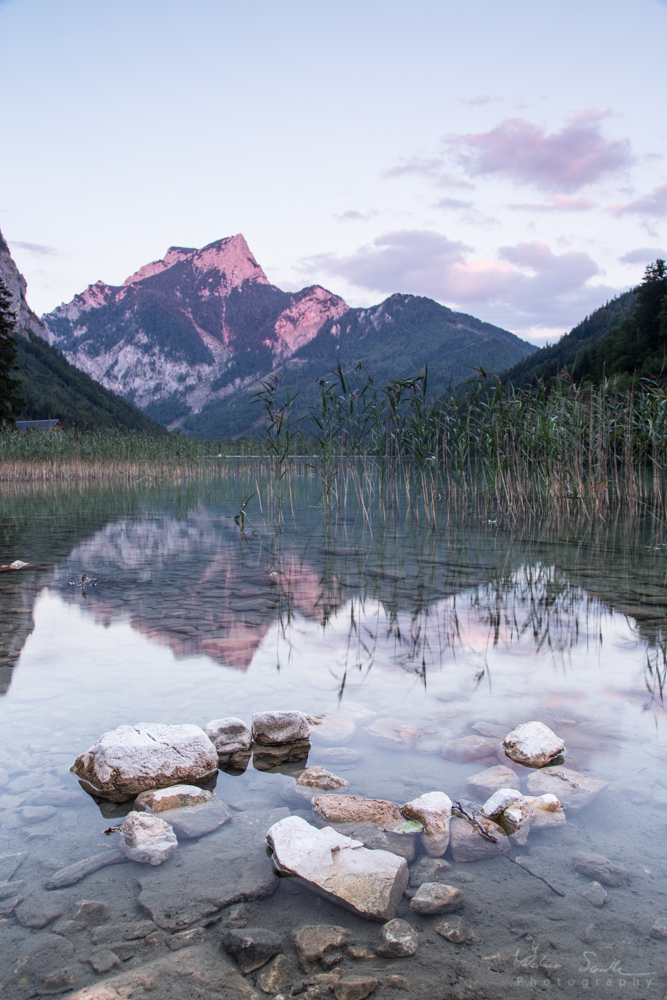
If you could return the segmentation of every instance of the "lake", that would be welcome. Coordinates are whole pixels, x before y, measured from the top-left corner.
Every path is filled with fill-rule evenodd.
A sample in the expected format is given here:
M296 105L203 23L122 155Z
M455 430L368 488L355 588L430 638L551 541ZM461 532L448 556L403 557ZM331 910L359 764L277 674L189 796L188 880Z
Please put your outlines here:
M262 467L229 463L204 479L109 486L36 486L4 491L0 503L0 562L26 561L24 570L0 572L0 853L1 995L9 1000L68 993L118 976L118 991L90 994L91 1000L124 997L362 996L345 990L348 977L379 981L373 995L448 998L563 996L662 998L667 986L667 911L664 851L667 811L667 736L664 702L667 578L662 524L649 512L641 516L618 512L602 523L579 516L515 522L469 509L455 517L443 508L426 518L417 498L376 480L361 499L353 489L323 507L320 480L307 468L272 486ZM427 791L443 791L469 811L483 805L468 779L498 764L511 765L525 793L533 769L511 763L500 746L503 735L531 719L543 722L565 741L565 767L605 784L597 797L557 828L534 832L510 853L546 883L498 855L474 862L454 861L449 850L433 879L462 890L462 942L450 941L434 929L444 919L410 910L424 851L414 837L413 878L396 914L418 933L419 947L411 957L383 958L374 953L381 925L348 911L289 878L272 879L264 834L288 814L316 822L310 803L294 793L294 778L305 765L321 765L348 782L350 794L403 804ZM47 890L57 871L116 847L118 826L132 806L92 799L70 771L73 761L106 731L142 722L205 725L213 719L285 709L326 717L320 727L313 721L308 759L271 768L258 757L240 770L219 771L213 794L227 804L232 819L207 836L182 840L175 855L158 868L133 862L103 866L70 886ZM219 942L225 929L264 928L280 935L289 964L264 993L261 968L241 980ZM348 933L340 962L301 971L293 936L306 925L334 925ZM628 872L619 885L602 884L574 867L599 854ZM254 492L242 530L234 516Z

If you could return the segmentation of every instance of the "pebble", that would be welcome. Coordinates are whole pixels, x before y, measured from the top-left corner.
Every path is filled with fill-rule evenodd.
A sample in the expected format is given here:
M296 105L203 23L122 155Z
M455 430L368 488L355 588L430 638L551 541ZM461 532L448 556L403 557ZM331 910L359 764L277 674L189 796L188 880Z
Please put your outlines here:
M283 950L283 943L280 937L271 931L257 926L250 929L239 930L235 929L225 931L222 936L221 942L224 949L237 963L244 973L252 972L264 965L279 952Z
M223 926L237 929L246 927L253 915L253 909L247 904L242 903L229 908L223 919Z
M320 964L326 971L342 960L342 950L350 935L349 931L339 925L306 925L295 934L295 945L300 966L305 974L313 973Z
M43 985L46 990L50 992L61 992L65 989L70 987L74 983L75 977L74 971L68 967L55 971L47 975L43 980Z
M600 908L608 902L609 896L598 881L592 881L589 886L581 891L582 897L588 900L595 907Z
M667 939L667 919L660 917L658 917L654 922L649 932L651 937L655 939L662 940Z
M374 992L378 985L377 978L348 976L339 980L334 987L334 995L337 1000L364 1000Z
M108 905L99 901L85 900L79 902L75 907L73 914L73 919L78 922L89 925L99 925L107 922L110 918L110 911Z
M438 858L423 858L411 869L409 884L414 887L417 887L424 883L432 882L442 874L451 871L451 866L448 862Z
M186 947L194 946L203 944L206 940L206 933L204 929L200 927L195 927L171 935L167 940L167 945L171 951L176 951Z
M417 933L409 923L399 918L394 918L383 925L379 933L378 943L375 948L376 955L387 958L395 958L412 956L417 950L419 942Z
M337 776L320 766L310 766L299 773L295 782L298 787L317 789L325 791L348 790L350 782Z
M454 916L441 921L434 926L434 930L441 936L452 943L462 944L467 942L469 935L462 918Z
M118 955L114 952L107 949L92 953L88 960L90 964L96 973L101 974L111 971L113 969L118 969L122 968L122 962Z
M506 728L498 724L495 724L483 721L477 721L470 727L482 736L494 739L495 741L502 740L506 733Z
M25 853L15 853L0 855L0 882L5 882L11 879L20 866L26 859L28 855Z
M173 810L185 807L192 807L212 801L215 797L213 793L197 786L183 784L160 789L153 789L140 793L136 798L133 804L133 811L145 811L158 814L168 810Z
M465 895L461 890L453 886L437 883L430 883L426 882L421 884L410 902L410 910L420 914L436 914L453 912L461 908L465 903Z
M387 987L400 990L407 992L411 992L409 984L406 978L398 975L389 975L384 981L384 985Z
M603 884L616 887L627 884L629 873L626 868L611 861L603 855L591 854L589 855L576 855L574 867L576 871L591 879Z
M45 887L48 890L60 889L74 884L90 874L106 866L125 862L129 859L118 849L113 849L102 852L59 870L46 882Z
M286 984L293 971L293 965L289 958L282 954L278 954L263 968L257 977L257 984L262 991L269 994L274 994Z

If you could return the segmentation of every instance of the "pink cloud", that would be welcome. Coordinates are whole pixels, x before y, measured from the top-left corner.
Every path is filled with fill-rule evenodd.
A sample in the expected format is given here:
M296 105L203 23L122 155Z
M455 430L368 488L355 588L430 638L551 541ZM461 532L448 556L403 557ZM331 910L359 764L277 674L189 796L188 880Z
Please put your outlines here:
M403 230L384 234L346 257L323 253L304 262L304 269L344 278L352 285L380 294L400 292L428 296L453 307L481 311L485 319L503 326L522 329L535 325L552 328L557 325L570 328L593 309L618 292L614 287L588 284L600 272L597 264L587 253L572 251L555 254L544 243L526 242L499 248L496 259L471 257L471 247L433 231Z
M588 199L584 198L571 198L563 193L546 197L543 203L528 203L512 204L507 207L516 210L535 212L546 212L561 211L574 212L589 211L595 207L595 203Z
M350 221L367 221L374 217L378 213L372 210L365 213L355 210L348 210L334 217L343 222Z
M456 154L461 163L472 176L497 174L508 178L516 183L528 183L542 190L567 193L576 191L585 186L622 171L632 162L629 139L609 140L602 135L600 123L604 116L600 113L586 112L573 117L560 131L548 134L539 126L520 118L507 118L490 131L451 137L447 142L448 149Z
M460 103L471 106L481 106L501 100L501 97L486 95L480 95L475 97L467 99L461 99Z
M650 193L635 199L625 204L610 206L609 211L617 215L630 214L635 214L647 216L658 217L667 215L667 183L657 187Z

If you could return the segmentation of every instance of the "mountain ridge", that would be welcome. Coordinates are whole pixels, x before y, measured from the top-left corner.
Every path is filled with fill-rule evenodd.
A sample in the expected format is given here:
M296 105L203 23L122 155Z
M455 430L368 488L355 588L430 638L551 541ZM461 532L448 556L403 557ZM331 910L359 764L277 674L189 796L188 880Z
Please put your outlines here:
M412 371L429 361L437 380L461 379L477 363L504 369L535 349L515 335L419 296L400 296L366 309L351 309L341 297L316 284L295 292L286 292L271 284L240 233L212 242L201 249L171 246L162 259L145 264L116 287L97 282L43 317L52 343L58 346L69 360L104 385L127 398L170 428L213 437L243 432L238 415L247 411L246 396L258 380L280 369L288 379L302 366L314 380L325 375L332 357L377 364L378 377L385 377L384 351L376 336L380 326L397 376L408 364ZM247 413L245 430L255 422Z

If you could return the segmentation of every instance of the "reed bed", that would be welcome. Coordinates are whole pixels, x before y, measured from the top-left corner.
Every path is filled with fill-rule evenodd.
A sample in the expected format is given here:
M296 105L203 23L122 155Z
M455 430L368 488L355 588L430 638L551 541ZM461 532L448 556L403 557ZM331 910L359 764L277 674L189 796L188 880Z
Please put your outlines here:
M643 380L627 391L608 380L596 388L581 389L566 378L556 379L551 386L519 391L503 389L479 371L462 390L436 398L428 392L427 373L377 386L363 366L339 367L322 382L320 401L306 413L299 412L297 396L281 396L277 377L263 381L256 398L266 412L265 436L231 441L203 441L179 435L157 437L108 431L93 433L72 430L22 433L5 428L0 431L0 479L1 483L63 480L80 481L171 479L222 473L233 460L257 465L258 474L269 482L266 504L277 522L284 521L286 510L294 517L292 482L296 470L319 479L322 510L345 506L351 490L361 511L379 510L383 517L404 506L435 524L447 508L453 517L474 511L475 516L540 516L553 508L570 515L577 508L597 517L620 505L649 510L664 520L667 457L667 387Z

